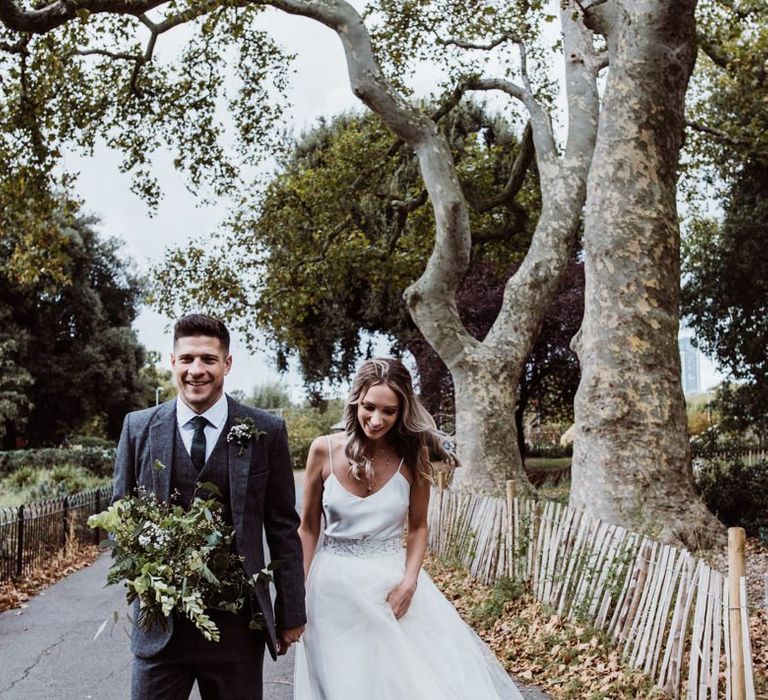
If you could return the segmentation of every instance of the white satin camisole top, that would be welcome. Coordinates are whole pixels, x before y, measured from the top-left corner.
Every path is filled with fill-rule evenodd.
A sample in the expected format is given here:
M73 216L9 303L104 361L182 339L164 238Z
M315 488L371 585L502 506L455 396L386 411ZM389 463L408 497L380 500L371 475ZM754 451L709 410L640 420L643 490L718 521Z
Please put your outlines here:
M325 537L337 540L389 540L402 537L410 500L410 484L402 472L402 459L397 471L380 489L365 497L358 496L345 489L338 480L334 472L331 440L328 440L330 474L324 482L322 502L325 521Z

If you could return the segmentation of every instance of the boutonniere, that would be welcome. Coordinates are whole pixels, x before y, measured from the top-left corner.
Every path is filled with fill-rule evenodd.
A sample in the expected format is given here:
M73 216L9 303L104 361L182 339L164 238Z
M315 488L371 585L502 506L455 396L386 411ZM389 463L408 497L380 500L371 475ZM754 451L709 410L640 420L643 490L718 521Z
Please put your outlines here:
M238 455L242 455L250 442L255 441L267 433L257 428L253 418L238 418L235 423L227 435L227 442L233 442L240 447Z
M156 471L160 472L166 469L166 465L162 463L159 459L156 459L153 464L153 469Z

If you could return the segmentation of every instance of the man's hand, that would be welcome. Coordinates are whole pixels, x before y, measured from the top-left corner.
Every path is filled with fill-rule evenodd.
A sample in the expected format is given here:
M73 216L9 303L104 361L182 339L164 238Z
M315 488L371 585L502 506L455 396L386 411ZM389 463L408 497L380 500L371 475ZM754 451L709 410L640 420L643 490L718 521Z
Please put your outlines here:
M305 627L306 626L302 625L297 627L282 629L277 629L277 637L278 647L277 651L278 655L282 655L286 654L291 645L300 639Z

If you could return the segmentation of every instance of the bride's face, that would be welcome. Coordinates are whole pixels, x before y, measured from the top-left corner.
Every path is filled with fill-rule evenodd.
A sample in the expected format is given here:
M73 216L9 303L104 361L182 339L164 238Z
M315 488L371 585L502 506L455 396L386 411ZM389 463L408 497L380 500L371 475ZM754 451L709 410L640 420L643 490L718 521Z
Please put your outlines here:
M385 436L396 423L400 408L397 394L387 384L378 384L370 387L361 398L358 405L357 418L367 438L374 440L378 440Z

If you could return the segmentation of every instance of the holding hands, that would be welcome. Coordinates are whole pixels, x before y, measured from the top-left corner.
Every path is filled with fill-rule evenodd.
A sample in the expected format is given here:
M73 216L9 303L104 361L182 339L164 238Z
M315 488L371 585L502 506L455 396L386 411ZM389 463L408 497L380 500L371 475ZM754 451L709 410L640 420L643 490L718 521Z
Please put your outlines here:
M304 625L296 627L282 629L278 629L277 634L278 649L277 650L278 655L282 655L286 654L291 645L299 640L304 630Z

